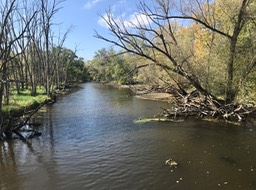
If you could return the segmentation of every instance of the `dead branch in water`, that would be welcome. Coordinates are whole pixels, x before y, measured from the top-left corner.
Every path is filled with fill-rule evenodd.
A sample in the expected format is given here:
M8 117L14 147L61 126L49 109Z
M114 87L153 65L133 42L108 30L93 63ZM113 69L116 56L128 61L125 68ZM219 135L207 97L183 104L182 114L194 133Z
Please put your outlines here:
M163 109L161 116L177 118L175 117L182 117L195 116L203 118L214 118L223 119L227 121L236 121L240 122L245 120L247 116L251 114L256 112L256 108L251 108L243 104L233 104L235 103L226 104L222 101L218 101L210 96L204 95L197 91L194 91L186 95L183 95L179 93L175 93L173 101L174 107L170 109Z
M24 110L23 116L19 118L14 118L11 114L7 121L2 122L0 129L0 139L4 140L11 139L13 136L14 133L20 140L26 141L26 138L22 135L20 131L24 126L28 125L29 121L36 112L40 109L46 104L49 102L47 101L43 102L45 103L40 104L37 108L33 110L28 113ZM41 133L33 130L28 131L32 133L27 137L30 138L36 137L41 135ZM25 116L26 115L28 116Z

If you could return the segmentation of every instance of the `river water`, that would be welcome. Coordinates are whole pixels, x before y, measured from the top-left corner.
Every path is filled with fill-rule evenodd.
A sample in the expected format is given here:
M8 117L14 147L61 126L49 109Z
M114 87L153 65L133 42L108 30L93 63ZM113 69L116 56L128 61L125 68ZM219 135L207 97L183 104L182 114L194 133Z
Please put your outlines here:
M127 89L118 89L94 83L88 83L82 85L80 90L60 98L57 103L43 108L36 116L35 121L43 124L37 129L42 132L42 136L26 143L16 140L9 142L0 142L0 190L11 189L68 189L90 189L94 190L115 189L146 189L180 189L184 190L203 189L211 190L220 189L241 189L245 190L256 189L256 133L255 128L249 126L245 127L234 126L203 121L167 122L134 123L135 118L152 116L158 113L161 109L170 106L165 102L159 102L139 99L130 95ZM164 163L170 157L179 164L177 168L172 168Z

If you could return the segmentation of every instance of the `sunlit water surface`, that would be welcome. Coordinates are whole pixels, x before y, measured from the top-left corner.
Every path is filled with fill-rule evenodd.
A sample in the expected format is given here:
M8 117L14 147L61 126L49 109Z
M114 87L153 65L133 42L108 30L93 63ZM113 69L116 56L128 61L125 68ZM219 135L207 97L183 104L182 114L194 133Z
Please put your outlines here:
M234 189L252 190L256 189L256 137L255 128L233 126L207 122L187 121L180 123L151 122L137 125L134 120L139 117L153 116L163 108L168 108L168 103L139 99L130 95L128 90L122 89L116 89L96 83L88 83L81 86L80 90L63 97L55 104L43 108L36 116L36 121L43 124L37 129L42 132L42 136L25 143L18 140L11 142L0 142L0 189L69 189L93 189L97 190L106 189L193 189L205 189L209 190L222 189ZM171 168L164 163L170 157L180 164L176 168Z

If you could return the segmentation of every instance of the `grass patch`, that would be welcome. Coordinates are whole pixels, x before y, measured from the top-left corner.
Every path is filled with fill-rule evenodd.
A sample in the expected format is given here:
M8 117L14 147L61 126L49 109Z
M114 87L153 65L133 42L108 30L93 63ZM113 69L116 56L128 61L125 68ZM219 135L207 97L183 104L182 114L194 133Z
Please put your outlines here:
M9 105L3 105L2 111L4 118L8 117L8 116L10 112L15 113L20 112L28 108L35 107L39 105L49 99L49 98L46 94L44 89L42 88L38 88L37 91L37 95L35 96L31 96L30 94L30 90L26 90L22 91L18 94L15 92L11 93L9 101Z

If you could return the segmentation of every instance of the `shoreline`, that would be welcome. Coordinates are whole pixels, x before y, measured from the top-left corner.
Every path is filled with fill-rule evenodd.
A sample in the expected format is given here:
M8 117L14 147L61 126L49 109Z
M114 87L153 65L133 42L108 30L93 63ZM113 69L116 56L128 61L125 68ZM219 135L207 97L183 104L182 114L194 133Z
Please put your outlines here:
M148 100L163 101L169 102L171 100L172 96L172 95L168 93L158 92L150 92L152 93L142 94L135 95L135 97L142 99Z
M31 103L29 103L25 105L10 104L6 106L6 107L2 114L3 114L3 120L7 120L11 117L12 118L16 118L20 117L25 114L37 109L43 105L54 104L58 99L58 97L64 96L75 91L79 89L79 85L75 85L75 86L68 88L60 90L55 90L52 97L48 97L48 96L41 94L36 95L38 96L32 96L30 97L36 99ZM44 98L38 98L37 100L37 97L41 97L40 96Z
M2 112L3 115L1 124L0 129L0 141L3 140L14 139L18 138L25 141L30 138L38 137L42 134L36 130L30 124L30 130L29 128L30 135L26 136L27 137L23 136L22 131L20 131L20 129L29 123L34 114L35 114L44 106L50 105L55 103L58 99L58 97L65 96L65 95L73 92L79 89L79 86L75 86L73 87L61 90L57 90L53 92L53 93L50 97L45 95L46 94L40 94L34 97L33 102L29 101L29 98L31 101L32 96L25 94L19 98L23 99L23 96L28 96L29 97L26 102L25 105L19 104L13 104L7 105L10 107L6 107L4 112ZM42 98L37 98L39 97L44 97Z
M173 97L173 95L169 93L165 92L164 91L164 90L159 88L157 89L152 89L152 87L147 85L140 85L142 84L136 85L125 85L109 84L111 85L118 88L129 89L134 95L137 98L148 100L160 101L164 101L169 102Z

